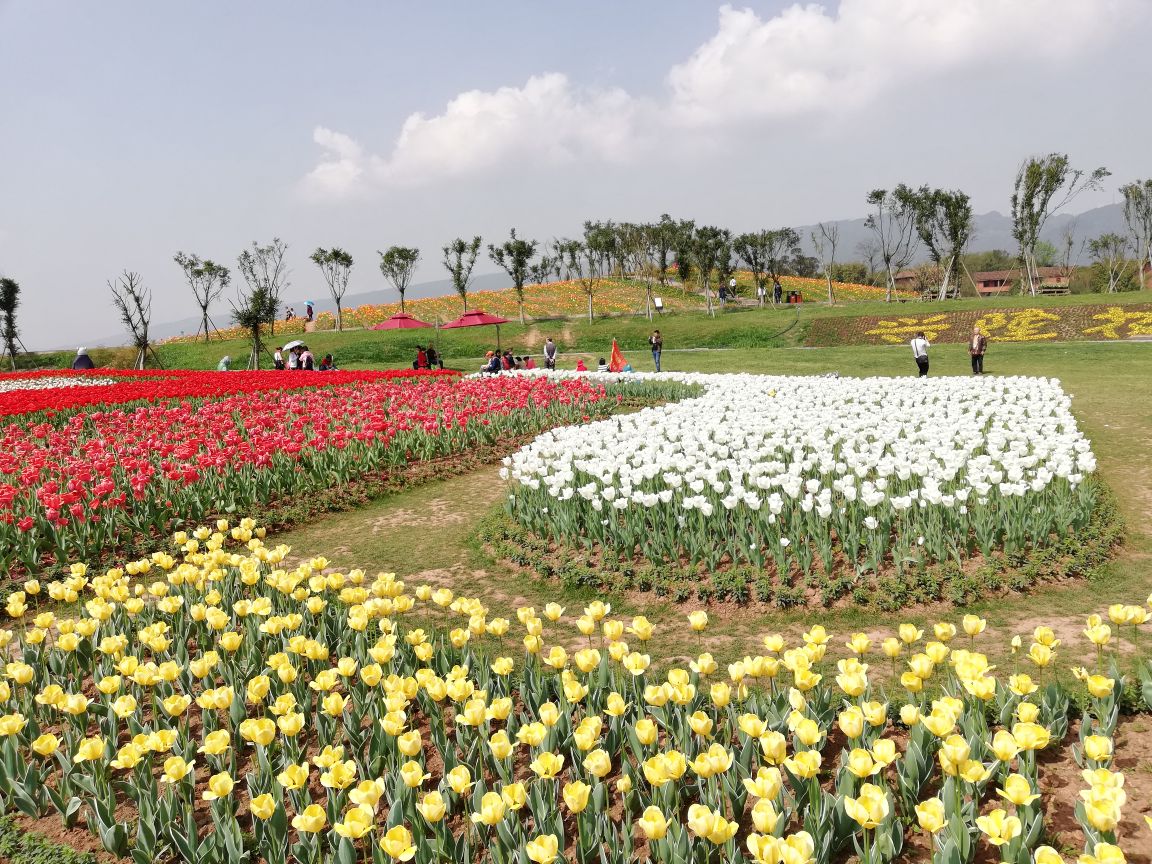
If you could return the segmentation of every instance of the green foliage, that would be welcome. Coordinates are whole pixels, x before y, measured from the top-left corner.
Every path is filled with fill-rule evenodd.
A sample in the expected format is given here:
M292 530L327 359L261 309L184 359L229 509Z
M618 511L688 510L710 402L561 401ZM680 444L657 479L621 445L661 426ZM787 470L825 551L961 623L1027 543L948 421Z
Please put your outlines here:
M515 227L510 232L510 239L499 246L488 244L489 258L507 273L513 282L513 287L517 295L521 322L524 323L524 287L539 243L534 240L525 240L517 237Z
M393 246L383 252L377 251L380 257L379 268L383 276L398 291L400 298L401 312L404 312L404 297L405 291L414 273L420 257L420 249L412 247Z
M482 238L477 235L470 241L466 241L462 238L457 238L443 248L443 264L448 272L454 289L461 298L464 306L464 311L467 311L467 295L471 274L482 243Z
M320 269L336 305L336 330L342 330L342 298L346 292L350 277L350 271L354 263L351 255L343 249L336 247L329 249L318 247L312 254L310 258Z
M0 324L0 340L3 344L4 351L11 359L13 368L15 369L18 337L18 329L16 325L16 310L19 304L20 285L14 280L6 277L0 279L0 312L3 316L3 320Z
M82 853L63 845L52 842L39 835L22 831L11 816L1 816L0 821L0 859L11 864L96 864L97 858L92 852Z

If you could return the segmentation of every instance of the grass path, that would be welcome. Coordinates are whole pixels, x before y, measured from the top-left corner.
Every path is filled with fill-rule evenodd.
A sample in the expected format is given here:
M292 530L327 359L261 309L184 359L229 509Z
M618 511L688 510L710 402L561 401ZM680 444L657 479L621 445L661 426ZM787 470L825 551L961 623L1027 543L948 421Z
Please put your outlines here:
M759 651L763 634L780 631L796 635L816 620L835 631L837 648L850 633L860 629L876 637L888 636L902 620L929 626L939 620L957 621L964 610L986 616L990 633L981 639L982 647L1002 663L1012 663L1006 649L1012 634L1027 634L1040 623L1054 627L1064 642L1061 661L1090 657L1081 634L1084 616L1112 602L1143 603L1152 588L1152 462L1142 454L1152 453L1152 394L1149 381L1152 345L1077 345L1057 346L1001 346L990 359L989 368L1001 373L1058 375L1074 398L1074 410L1094 444L1103 476L1116 493L1129 530L1125 546L1100 579L977 603L963 610L944 605L887 614L865 609L780 611L756 605L746 607L722 606L703 635L690 632L683 613L699 606L694 601L679 607L654 595L604 596L621 615L646 614L658 627L649 647L652 657L671 662L708 649L725 662ZM575 614L596 593L566 591L488 559L472 538L478 523L499 504L504 491L495 466L463 477L433 483L382 499L360 510L338 514L275 538L293 545L295 555L325 555L336 568L394 572L410 583L450 587L459 594L481 597L495 615L511 616L516 606L559 602ZM862 374L906 374L910 362L902 349L871 348L800 351L747 351L689 358L696 368L801 374L837 369ZM582 642L570 614L547 630L548 643L576 647ZM963 348L935 352L932 362L944 370L964 368Z

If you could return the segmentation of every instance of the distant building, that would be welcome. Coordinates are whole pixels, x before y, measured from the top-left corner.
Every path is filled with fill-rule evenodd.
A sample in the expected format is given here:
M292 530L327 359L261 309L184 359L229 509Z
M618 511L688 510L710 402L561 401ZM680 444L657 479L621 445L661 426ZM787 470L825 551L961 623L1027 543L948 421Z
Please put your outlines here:
M983 297L1005 295L1018 291L1023 279L1023 272L1018 269L1007 270L985 271L972 273L971 278L978 295ZM1059 267L1040 267L1036 269L1039 282L1037 289L1039 293L1069 293L1070 277L1064 269Z
M906 269L897 272L893 277L895 288L899 290L916 290L919 286L919 273L915 270Z

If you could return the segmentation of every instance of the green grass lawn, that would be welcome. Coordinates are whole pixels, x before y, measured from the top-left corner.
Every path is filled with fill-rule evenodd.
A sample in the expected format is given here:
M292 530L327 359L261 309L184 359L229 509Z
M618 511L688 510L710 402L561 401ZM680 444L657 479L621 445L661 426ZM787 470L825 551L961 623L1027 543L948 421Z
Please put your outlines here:
M625 316L600 318L590 323L582 319L513 323L500 327L501 344L519 354L540 354L546 337L554 338L562 351L606 356L614 337L624 351L644 351L653 326L662 330L667 350L702 348L760 349L801 346L811 322L820 318L904 314L922 315L942 311L1030 307L1049 308L1102 303L1152 303L1152 291L1108 295L1085 294L1056 297L1014 297L923 303L850 302L833 306L812 302L796 306L774 308L730 308L711 317L699 312L668 312L649 322L645 317ZM496 345L496 328L487 327L438 332L432 330L315 332L305 338L318 358L331 352L341 368L396 367L412 363L416 346L434 339L448 362L470 370L474 360ZM214 369L222 356L228 355L242 368L249 350L247 342L237 339L223 341L214 339L206 343L170 343L157 346L158 355L166 368ZM129 349L94 349L91 353L97 365L129 366L135 354ZM27 356L23 364L60 369L71 364L72 352L64 351ZM281 341L275 336L269 338L269 352ZM265 363L272 365L270 352Z
M1125 547L1096 581L1040 589L1032 594L992 599L965 609L988 617L991 634L981 645L1005 665L1013 662L1006 649L1009 637L1048 622L1065 635L1064 660L1070 663L1086 643L1079 637L1083 616L1112 602L1143 603L1152 589L1152 464L1145 455L1152 451L1152 344L1142 343L997 344L985 363L988 374L1035 375L1059 378L1073 398L1074 411L1093 443L1103 478L1115 492L1128 529ZM481 597L502 615L518 605L541 606L552 599L576 608L592 594L566 591L487 558L472 536L481 520L501 503L503 488L494 468L412 490L376 502L364 510L336 515L279 537L304 555L326 554L339 566L396 572L411 583L446 585L465 595ZM888 616L871 609L782 612L756 605L741 609L726 605L703 636L690 632L682 613L700 604L680 606L650 594L610 597L618 613L647 615L659 625L650 653L671 660L706 649L727 661L757 650L760 635L778 630L794 633L817 619L841 636L859 629L882 635L904 620L930 625L940 619L957 620L961 611L945 606L905 610ZM916 370L907 347L898 348L760 349L665 354L665 369L785 374L914 375ZM933 374L969 374L968 358L963 346L945 346L932 351ZM554 638L578 645L581 639L570 624L553 627ZM639 356L638 369L650 368L651 360Z

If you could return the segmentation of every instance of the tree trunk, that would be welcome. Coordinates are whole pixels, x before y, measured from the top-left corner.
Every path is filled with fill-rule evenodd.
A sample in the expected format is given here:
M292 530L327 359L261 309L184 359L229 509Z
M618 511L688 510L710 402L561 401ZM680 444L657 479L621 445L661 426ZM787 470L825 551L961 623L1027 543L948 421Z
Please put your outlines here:
M646 313L649 321L653 320L653 298L651 284L646 284Z
M403 313L405 312L405 307L404 292L401 290L400 295L401 308L400 312Z
M523 287L521 286L517 288L517 293L519 317L521 325L525 325L526 322L525 317L524 308Z
M952 269L952 259L950 259L946 268L945 267L944 275L939 294L938 300L943 301L947 299L947 295Z
M588 319L589 323L593 323L593 296L590 292L588 295Z
M342 332L342 307L340 299L336 299L336 328L337 332Z
M828 305L834 305L834 293L832 275L830 269L826 270L826 274L828 293Z
M885 302L892 302L895 290L895 277L890 266L886 266L886 295Z

